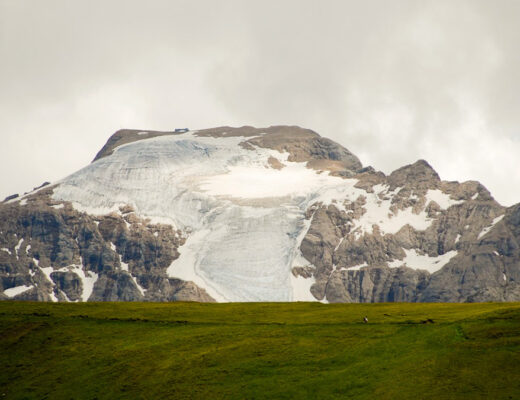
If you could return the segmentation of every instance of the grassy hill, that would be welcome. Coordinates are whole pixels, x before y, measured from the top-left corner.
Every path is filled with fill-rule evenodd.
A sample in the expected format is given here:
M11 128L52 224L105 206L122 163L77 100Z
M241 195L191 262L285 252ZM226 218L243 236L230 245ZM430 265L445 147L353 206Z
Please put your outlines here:
M315 303L200 304L194 303L98 303L64 304L0 302L0 399L154 399L330 399L520 399L520 304L368 304L326 305ZM366 315L370 321L365 325L361 319Z

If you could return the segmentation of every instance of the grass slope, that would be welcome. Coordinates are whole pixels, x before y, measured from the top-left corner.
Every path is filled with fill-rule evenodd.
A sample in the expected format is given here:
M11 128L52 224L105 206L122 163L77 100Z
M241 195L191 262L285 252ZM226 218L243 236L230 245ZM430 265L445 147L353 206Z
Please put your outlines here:
M144 399L159 398L192 399L321 399L337 398L378 399L520 399L520 304L370 304L326 305L315 303L198 304L194 303L104 303L58 304L11 302L0 302L0 398L13 399ZM362 318L366 314L370 323L362 324ZM434 323L420 323L430 318Z

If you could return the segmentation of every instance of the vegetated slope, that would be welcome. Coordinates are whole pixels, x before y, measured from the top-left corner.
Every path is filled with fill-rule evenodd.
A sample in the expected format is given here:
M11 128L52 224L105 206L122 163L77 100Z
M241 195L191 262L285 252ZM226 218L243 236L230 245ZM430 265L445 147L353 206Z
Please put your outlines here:
M420 304L324 305L317 303L198 304L194 303L109 303L59 304L3 302L0 307L0 395L9 399L105 399L120 398L239 399L349 398L364 399L516 399L520 396L520 305L504 303L460 304ZM361 322L366 314L369 324Z
M471 181L462 183L442 181L430 165L422 160L386 175L370 167L364 167L355 155L340 145L309 130L296 127L276 126L268 128L226 127L180 133L151 131L125 130L115 132L90 165L60 181L0 204L0 299L59 301L210 301L434 302L519 301L520 297L520 206L503 208L480 183Z

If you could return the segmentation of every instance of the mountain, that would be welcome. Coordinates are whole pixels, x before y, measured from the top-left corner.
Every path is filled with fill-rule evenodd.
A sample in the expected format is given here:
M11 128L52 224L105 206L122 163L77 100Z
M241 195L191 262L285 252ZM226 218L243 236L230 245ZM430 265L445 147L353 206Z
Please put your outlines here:
M520 301L520 204L507 208L496 202L486 188L477 182L443 182L431 166L422 159L387 175L363 164L346 148L312 131L292 126L275 126L262 129L247 127L226 127L184 132L121 130L112 135L91 164L60 181L40 187L22 196L9 196L0 206L0 299L54 301L204 301L443 302Z

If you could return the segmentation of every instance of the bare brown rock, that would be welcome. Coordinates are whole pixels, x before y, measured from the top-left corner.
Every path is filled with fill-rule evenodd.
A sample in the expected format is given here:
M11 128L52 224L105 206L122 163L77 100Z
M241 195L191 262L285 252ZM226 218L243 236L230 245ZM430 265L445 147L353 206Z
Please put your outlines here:
M268 159L268 163L271 167L271 168L279 170L283 169L286 166L278 160L278 159L271 156Z

